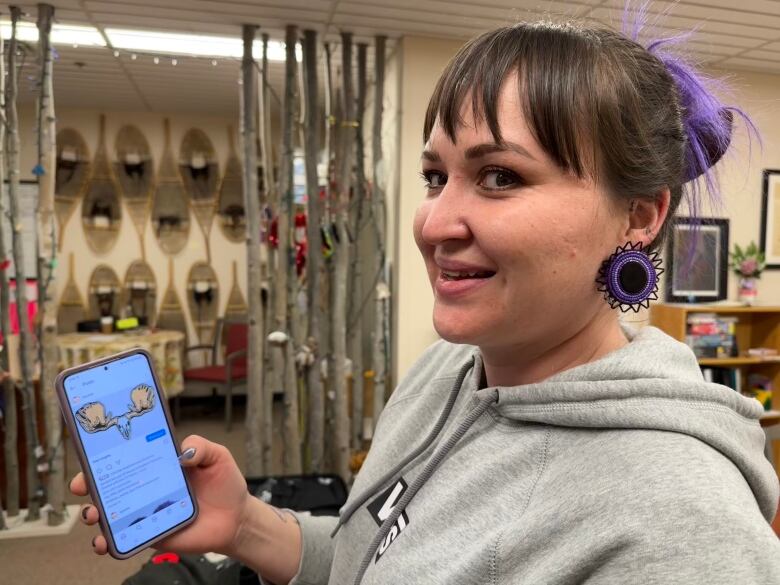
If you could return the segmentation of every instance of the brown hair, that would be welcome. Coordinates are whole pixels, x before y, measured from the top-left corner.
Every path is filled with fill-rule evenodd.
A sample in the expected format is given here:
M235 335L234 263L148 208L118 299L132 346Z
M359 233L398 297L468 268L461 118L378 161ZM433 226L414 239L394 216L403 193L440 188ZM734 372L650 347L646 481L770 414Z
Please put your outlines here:
M488 32L467 43L448 64L435 89L426 114L423 137L426 143L436 120L453 143L458 128L462 123L460 112L465 99L470 96L474 119L486 123L497 143L502 141L497 115L498 98L504 81L513 73L518 72L518 89L526 121L536 140L560 167L580 177L590 176L605 186L612 196L628 201L638 197L651 198L667 185L671 192L670 207L666 222L651 244L650 249L660 247L668 233L671 219L680 202L686 177L686 149L688 144L678 89L674 78L661 60L636 42L612 30L581 25L542 22L518 24Z

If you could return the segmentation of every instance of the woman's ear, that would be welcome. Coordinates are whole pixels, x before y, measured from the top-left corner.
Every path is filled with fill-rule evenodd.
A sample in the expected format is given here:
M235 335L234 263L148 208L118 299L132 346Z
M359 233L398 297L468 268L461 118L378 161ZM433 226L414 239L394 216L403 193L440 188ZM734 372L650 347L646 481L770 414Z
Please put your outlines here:
M634 242L640 241L646 247L655 239L664 223L668 213L670 202L670 191L668 187L664 187L651 198L638 197L631 200L629 207L628 225L625 235L626 240Z

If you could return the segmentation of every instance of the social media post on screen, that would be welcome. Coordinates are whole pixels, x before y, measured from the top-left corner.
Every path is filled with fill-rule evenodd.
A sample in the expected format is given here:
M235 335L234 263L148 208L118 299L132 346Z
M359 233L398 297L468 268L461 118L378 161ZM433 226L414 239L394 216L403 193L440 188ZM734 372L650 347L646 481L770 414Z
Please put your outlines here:
M108 370L100 367L83 372L65 381L66 392L108 522L117 543L127 545L123 550L129 550L190 517L193 508L183 475L154 380L145 357L137 355L112 364Z

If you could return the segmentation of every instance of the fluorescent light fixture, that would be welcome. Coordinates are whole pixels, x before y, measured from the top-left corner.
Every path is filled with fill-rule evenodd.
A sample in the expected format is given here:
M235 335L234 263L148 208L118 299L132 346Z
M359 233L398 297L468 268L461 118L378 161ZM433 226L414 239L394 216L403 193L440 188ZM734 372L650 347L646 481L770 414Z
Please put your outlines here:
M110 43L115 50L132 52L200 57L240 59L243 53L243 43L239 37L228 37L110 28L104 30ZM96 28L88 26L53 24L51 39L53 44L80 46L105 47L107 42ZM17 37L20 41L37 42L38 38L37 27L29 22L18 22L17 27ZM268 58L272 61L285 61L285 44L278 41L268 41ZM0 22L0 33L6 40L11 37L11 25L8 20ZM253 54L256 59L260 59L262 55L262 41L256 40L253 46ZM296 49L296 57L299 62L303 58L299 45Z
M53 44L63 44L84 46L101 47L106 46L105 40L96 28L87 26L54 24L52 29L51 40ZM17 25L17 39L26 42L38 42L38 32L37 28L34 24L26 22L19 22ZM4 39L10 39L11 35L11 23L3 20L0 24L0 33Z
M187 55L197 57L227 58L240 59L243 53L243 45L242 40L236 37L226 37L177 33L108 28L105 32L112 46L121 50L178 55ZM269 41L268 52L268 59L274 61L285 61L285 44L277 41ZM262 58L262 41L255 41L253 48L253 54L256 59ZM297 46L296 51L297 60L301 60L301 49Z

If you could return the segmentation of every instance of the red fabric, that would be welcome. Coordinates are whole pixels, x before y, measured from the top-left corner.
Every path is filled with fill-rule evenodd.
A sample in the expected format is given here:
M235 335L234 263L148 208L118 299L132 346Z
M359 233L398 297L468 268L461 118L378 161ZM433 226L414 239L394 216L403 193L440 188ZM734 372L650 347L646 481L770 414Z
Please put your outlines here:
M227 330L226 349L226 356L238 351L247 349L248 345L248 325L244 323L226 323ZM233 360L234 371L237 371L237 368L243 368L245 371L247 362L246 355Z
M170 552L166 552L155 555L152 559L153 564L172 563L179 563L180 557L175 553Z
M184 371L184 379L189 380L215 382L227 382L227 367L223 365L211 366L192 368ZM234 362L232 373L233 380L242 380L246 378L247 371L246 364L237 364ZM240 363L240 359L235 361Z

